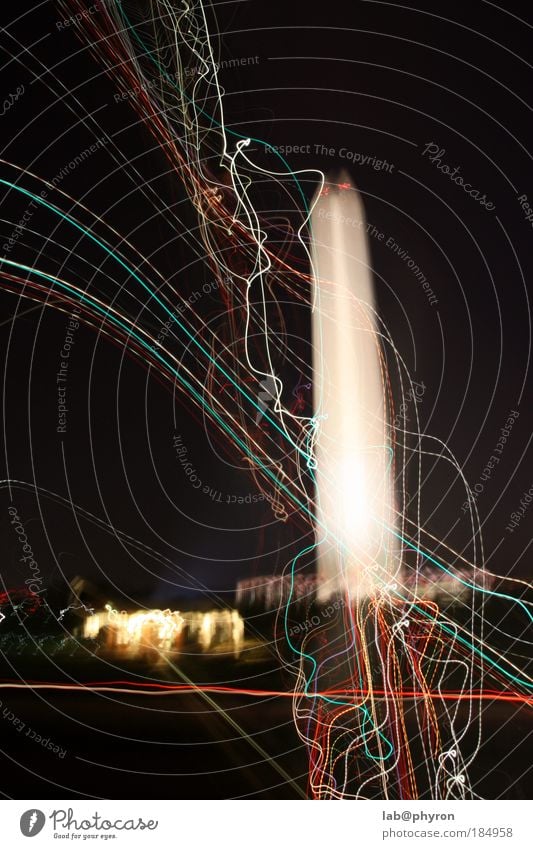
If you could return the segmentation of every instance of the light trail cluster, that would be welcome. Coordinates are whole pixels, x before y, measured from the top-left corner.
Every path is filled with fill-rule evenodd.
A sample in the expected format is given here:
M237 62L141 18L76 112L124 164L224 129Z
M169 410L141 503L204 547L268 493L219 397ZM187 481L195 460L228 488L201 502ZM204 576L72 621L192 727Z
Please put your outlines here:
M517 617L521 636L532 623L532 604L524 582L494 576L483 568L484 556L476 509L460 466L442 441L421 433L415 403L409 430L395 411L408 408L415 386L390 333L370 303L363 311L356 295L347 295L351 309L359 310L380 375L380 394L385 399L387 427L382 443L395 493L379 523L388 557L372 559L372 577L361 596L353 592L353 577L332 587L330 597L341 601L333 615L296 635L293 628L301 614L293 589L316 556L317 544L327 538L343 556L352 557L360 535L351 533L365 512L364 492L359 506L343 501L342 534L317 502L315 478L325 472L315 450L325 429L319 403L314 415L302 416L302 405L278 376L282 360L311 382L310 367L289 344L282 299L314 310L318 327L332 317L311 295L310 213L302 185L303 176L320 184L319 198L334 190L319 171L294 172L275 148L225 127L223 95L204 4L195 0L178 8L165 0L153 1L149 19L139 20L118 0L108 0L97 14L82 15L84 6L74 0L62 4L97 58L144 121L184 189L197 216L197 228L183 235L186 243L206 262L225 315L216 327L204 317L192 297L172 283L128 240L58 186L6 162L1 162L5 209L12 210L10 228L24 220L24 245L36 258L31 264L18 262L9 250L0 262L4 290L72 316L120 347L186 403L243 463L277 519L317 532L317 540L299 553L283 572L290 589L279 610L278 627L285 640L281 658L294 677L294 714L297 730L309 749L309 793L316 798L458 799L476 797L468 774L482 741L482 705L497 698L530 705L533 682L521 666L521 653L531 648L531 640L510 632L503 635L521 652L500 652L491 639L500 628L486 619L487 602L496 602ZM463 481L473 527L469 551L455 551L421 526L419 494L427 462L448 464ZM124 618L110 609L103 617L122 640L139 644L149 635L167 649L183 625L180 615L155 610ZM270 180L300 223L271 223L256 210L263 182ZM458 583L465 591L457 594L455 607L442 607L427 592L428 574ZM282 692L193 686L194 691L286 695ZM211 644L214 614L204 614L197 627L207 646ZM273 168L265 169L255 162L255 145L272 153ZM87 636L94 637L102 629L102 613L86 619ZM407 471L418 481L414 498L407 497ZM148 203L158 208L158 199L148 184L143 191ZM132 685L118 682L101 687L129 693ZM32 229L35 210L40 212L38 229ZM229 623L242 637L241 621ZM351 480L358 469L352 464L346 471ZM273 403L263 402L266 384ZM172 209L169 220L181 227ZM352 191L342 183L335 191Z

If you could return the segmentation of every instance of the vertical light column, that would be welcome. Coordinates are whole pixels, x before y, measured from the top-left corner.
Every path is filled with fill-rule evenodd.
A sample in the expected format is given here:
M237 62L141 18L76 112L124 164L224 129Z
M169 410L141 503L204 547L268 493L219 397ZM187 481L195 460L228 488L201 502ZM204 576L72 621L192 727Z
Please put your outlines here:
M392 456L388 431L385 381L374 309L373 284L369 261L365 215L360 195L343 173L339 179L340 186L328 186L317 199L312 215L313 297L312 329L314 352L314 405L319 427L316 445L318 516L318 598L323 600L339 593L354 598L370 595L386 582L391 570L396 546L393 535L386 529L393 526Z

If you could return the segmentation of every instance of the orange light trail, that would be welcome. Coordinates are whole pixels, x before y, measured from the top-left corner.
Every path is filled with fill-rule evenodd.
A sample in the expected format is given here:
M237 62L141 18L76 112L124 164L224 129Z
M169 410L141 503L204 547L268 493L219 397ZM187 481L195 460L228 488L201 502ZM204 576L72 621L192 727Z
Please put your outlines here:
M259 698L270 697L294 698L294 690L288 691L231 687L220 685L161 684L153 682L139 685L132 681L117 680L105 682L90 682L76 685L45 682L28 682L21 684L10 682L0 682L0 689L19 689L79 691L126 693L137 695L170 695L176 693L215 693ZM489 690L461 692L435 692L407 690L392 692L373 688L371 693L367 690L338 688L315 693L312 695L328 697L338 696L367 698L371 694L375 697L391 700L398 698L407 699L430 699L450 701L493 701L519 703L533 706L533 696ZM310 693L302 692L295 695L305 697Z

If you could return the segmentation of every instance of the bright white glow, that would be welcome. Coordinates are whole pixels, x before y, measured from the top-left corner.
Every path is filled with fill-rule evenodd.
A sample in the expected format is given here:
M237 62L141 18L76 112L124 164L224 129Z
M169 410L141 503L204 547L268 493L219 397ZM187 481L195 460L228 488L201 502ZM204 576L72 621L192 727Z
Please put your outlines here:
M360 196L343 174L341 187L326 188L318 198L312 214L314 307L312 321L314 353L314 405L320 426L316 443L318 512L318 599L342 592L354 597L367 596L388 581L393 567L394 539L384 528L393 525L393 492L384 377L376 328L372 276L369 265L365 216Z

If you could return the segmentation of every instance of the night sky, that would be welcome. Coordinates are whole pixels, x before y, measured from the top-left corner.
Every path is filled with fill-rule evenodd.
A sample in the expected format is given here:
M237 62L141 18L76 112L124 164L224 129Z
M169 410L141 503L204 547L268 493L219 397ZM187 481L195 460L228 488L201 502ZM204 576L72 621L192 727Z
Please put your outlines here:
M478 484L512 410L518 412L498 464L490 472L476 501L490 571L531 577L528 513L512 534L505 529L533 481L531 466L530 286L532 225L524 203L533 204L530 99L532 72L528 61L532 25L517 17L523 4L436 2L407 6L370 0L324 4L245 1L215 3L207 17L219 30L215 40L228 127L283 148L293 170L317 168L329 173L346 169L362 194L372 232L370 244L379 310L414 380L424 387L418 407L422 431L446 443L472 488ZM22 583L18 545L6 511L11 502L17 507L47 585L60 585L77 574L114 586L116 596L147 599L213 591L229 601L239 578L279 571L307 538L303 523L277 521L266 501L252 501L257 489L242 460L192 410L185 397L95 330L79 325L69 365L67 431L58 435L56 379L68 316L2 292L0 333L5 431L2 478L30 484L2 490L3 581L7 587ZM92 143L106 139L84 163L61 179L61 187L129 239L176 286L193 293L211 282L209 267L193 254L181 235L195 225L195 214L180 183L127 99L116 102L117 89L71 27L58 27L65 14L52 2L2 8L2 98L24 89L18 98L5 101L1 121L2 159L49 180ZM471 552L465 495L449 462L428 463L421 493L423 525L454 550ZM289 335L303 355L309 357L309 316L302 307L288 301L282 308ZM2 189L2 245L28 205ZM52 491L166 558L153 557L46 494ZM208 494L192 490L177 461L174 440L178 433ZM41 267L63 263L72 277L87 273L76 257L49 246ZM260 211L266 218L284 215L284 198L265 184ZM202 298L202 313L218 327L225 321L221 299L212 290ZM145 184L176 211L181 228L155 209L140 189ZM429 282L434 302L393 245L412 258ZM51 232L46 211L38 211L27 226ZM299 377L280 366L289 399ZM22 237L9 255L22 262L30 258ZM272 156L252 144L255 161L268 168ZM309 202L317 180L301 179ZM91 245L83 251L96 265L103 260ZM461 175L472 194L451 177ZM109 298L117 281L109 280Z

